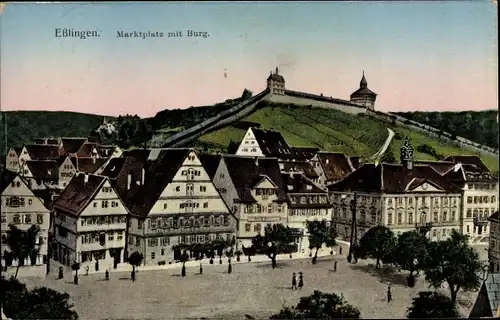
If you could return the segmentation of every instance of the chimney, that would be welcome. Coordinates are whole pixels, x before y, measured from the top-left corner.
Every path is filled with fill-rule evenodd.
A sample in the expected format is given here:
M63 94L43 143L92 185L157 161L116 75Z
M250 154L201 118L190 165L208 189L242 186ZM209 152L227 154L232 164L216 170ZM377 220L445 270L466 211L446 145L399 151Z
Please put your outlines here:
M145 170L146 169L142 168L141 181L141 185L144 185L145 180L145 176L146 172L145 174Z
M84 174L84 184L87 184L88 183L89 175L88 174Z
M128 173L127 184L127 190L130 190L131 185L132 181L132 173Z

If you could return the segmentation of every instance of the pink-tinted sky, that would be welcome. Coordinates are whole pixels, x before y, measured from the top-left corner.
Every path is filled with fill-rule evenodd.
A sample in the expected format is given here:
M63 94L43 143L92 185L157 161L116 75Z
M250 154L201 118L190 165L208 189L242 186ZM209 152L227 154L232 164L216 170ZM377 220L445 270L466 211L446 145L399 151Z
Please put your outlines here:
M169 3L37 4L8 4L0 17L1 61L1 110L61 110L113 115L128 113L151 117L160 110L212 104L240 96L245 87L257 93L264 89L269 71L279 65L288 89L314 93L346 99L358 86L363 69L370 88L378 94L376 108L385 111L444 110L473 110L496 109L498 96L497 19L496 7L489 2L432 2L290 3ZM55 28L69 28L75 30L97 30L101 37L85 39L55 37ZM165 38L127 39L117 37L117 31L156 31L164 33ZM167 31L190 30L209 32L209 38L167 38Z

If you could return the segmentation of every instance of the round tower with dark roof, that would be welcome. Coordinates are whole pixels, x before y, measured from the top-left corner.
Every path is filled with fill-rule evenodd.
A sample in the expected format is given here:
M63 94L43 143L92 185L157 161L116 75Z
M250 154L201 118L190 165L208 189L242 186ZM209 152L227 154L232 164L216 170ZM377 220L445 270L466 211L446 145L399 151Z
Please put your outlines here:
M374 110L374 107L377 94L372 91L368 88L367 80L366 79L363 70L362 80L361 78L359 90L358 89L350 95L350 101L357 104L364 106L368 109L370 110Z
M284 95L285 93L285 81L283 77L279 73L278 67L277 66L274 74L271 70L269 77L267 79L267 87L270 91L271 94Z

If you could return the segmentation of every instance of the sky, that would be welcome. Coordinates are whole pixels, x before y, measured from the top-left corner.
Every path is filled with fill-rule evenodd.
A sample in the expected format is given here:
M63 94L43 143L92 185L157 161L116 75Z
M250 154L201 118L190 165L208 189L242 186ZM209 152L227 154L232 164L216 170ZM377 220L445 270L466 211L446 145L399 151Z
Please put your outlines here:
M350 94L358 88L363 70L368 81L368 87L378 94L375 108L382 111L452 111L498 109L498 64L497 9L490 0L472 2L312 2L263 2L95 3L67 3L63 4L7 3L0 17L0 101L2 110L61 110L109 115L132 114L150 117L162 110L208 105L239 97L246 87L256 94L265 89L267 75L278 66L286 81L286 89L325 95L348 100ZM56 28L78 31L96 31L99 37L56 37ZM141 39L117 37L119 32L162 32L163 37ZM208 32L208 37L187 37L187 31ZM168 32L182 31L184 37L168 37Z

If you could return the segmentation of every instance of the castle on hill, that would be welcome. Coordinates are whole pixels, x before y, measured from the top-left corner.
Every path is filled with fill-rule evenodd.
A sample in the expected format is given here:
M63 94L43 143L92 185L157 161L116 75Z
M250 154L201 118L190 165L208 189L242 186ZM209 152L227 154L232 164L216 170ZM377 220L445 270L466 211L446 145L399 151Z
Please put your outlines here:
M270 92L269 101L283 103L290 103L302 105L311 105L328 108L333 108L345 112L358 114L359 113L365 113L369 110L372 111L374 110L377 94L369 89L367 81L364 72L360 81L359 88L350 95L350 100L339 99L331 97L327 97L322 94L318 95L285 89L285 78L280 74L277 66L275 72L271 71L267 79L267 88Z

